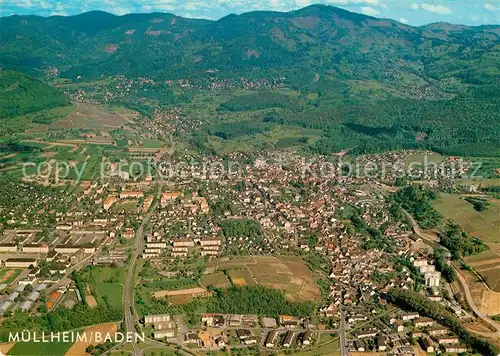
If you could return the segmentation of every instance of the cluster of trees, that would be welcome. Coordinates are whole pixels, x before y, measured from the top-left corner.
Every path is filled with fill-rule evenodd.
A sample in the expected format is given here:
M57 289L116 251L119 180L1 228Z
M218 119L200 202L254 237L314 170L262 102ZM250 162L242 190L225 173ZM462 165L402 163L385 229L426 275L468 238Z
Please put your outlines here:
M217 124L213 126L208 129L208 134L216 136L225 140L231 139L235 139L242 136L251 135L255 135L261 133L267 132L271 129L272 125L256 121L248 120L250 121L245 121L222 123Z
M463 326L463 322L457 318L449 311L438 303L429 301L426 297L414 292L397 288L389 289L387 296L388 300L404 309L409 309L436 320L453 331L460 339L481 355L488 355L495 356L500 353L500 349L486 340L478 337L471 333Z
M11 71L0 71L0 118L8 118L41 111L70 104L68 99L60 92L56 89L20 73Z
M480 240L474 237L472 237L466 232L461 230L461 228L456 224L452 222L448 222L447 226L439 236L442 245L450 250L453 259L458 260L459 258L478 254L488 249L487 245Z
M7 341L9 336L9 332L20 332L24 330L52 332L69 330L87 326L109 322L122 320L124 311L120 308L104 307L100 306L93 308L79 304L72 309L59 308L48 313L36 316L29 316L28 314L21 312L16 313L12 318L7 319L2 323L2 327L0 333L0 341Z
M236 313L265 315L269 316L288 315L303 317L313 315L316 309L316 305L311 302L292 302L288 301L282 291L257 285L258 286L247 286L243 287L233 286L227 289L219 289L213 288L214 296L207 300L207 312L232 314Z
M437 195L434 191L426 189L419 185L410 185L398 191L393 197L394 201L411 214L422 228L435 228L441 220L441 216L431 205L430 201L436 199Z
M482 212L488 209L489 203L486 199L478 198L469 197L465 198L465 200L473 205L474 209L479 212Z
M441 272L442 276L445 278L448 283L451 283L455 281L457 277L455 269L450 265L446 262L446 260L443 255L442 250L438 249L434 251L434 263L436 267L437 270Z
M261 237L261 228L259 224L256 220L252 219L227 219L220 222L219 225L222 229L224 236L229 237Z
M292 96L276 92L259 92L245 95L233 95L230 100L220 105L218 110L221 111L232 111L230 112L259 110L270 108L294 108L296 104Z

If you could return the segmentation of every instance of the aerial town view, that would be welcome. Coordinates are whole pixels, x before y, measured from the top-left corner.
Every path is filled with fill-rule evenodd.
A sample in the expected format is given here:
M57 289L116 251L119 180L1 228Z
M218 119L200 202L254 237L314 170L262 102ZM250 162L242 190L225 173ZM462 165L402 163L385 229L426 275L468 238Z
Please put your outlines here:
M500 2L352 0L330 1L233 1L117 0L111 1L2 0L0 11L0 355L224 356L265 355L500 355Z

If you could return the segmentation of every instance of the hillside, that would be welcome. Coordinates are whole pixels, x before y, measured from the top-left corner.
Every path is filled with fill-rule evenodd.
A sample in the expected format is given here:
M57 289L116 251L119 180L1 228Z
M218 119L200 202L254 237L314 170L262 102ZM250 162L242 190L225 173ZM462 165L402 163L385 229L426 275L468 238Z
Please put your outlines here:
M31 72L56 68L66 77L84 76L96 78L104 75L123 74L132 76L171 77L192 75L210 69L243 73L258 71L292 74L298 70L309 70L328 73L346 79L373 79L385 81L397 81L403 74L412 82L446 78L452 76L471 83L494 83L500 74L499 54L500 26L472 27L438 24L421 27L412 27L390 20L375 18L324 5L314 5L303 9L287 13L261 11L227 16L217 21L187 19L170 14L135 14L118 16L96 11L68 17L11 16L0 19L0 62L3 67Z
M21 73L10 71L0 71L0 119L18 116L69 104L68 100L60 91L37 80L31 78Z

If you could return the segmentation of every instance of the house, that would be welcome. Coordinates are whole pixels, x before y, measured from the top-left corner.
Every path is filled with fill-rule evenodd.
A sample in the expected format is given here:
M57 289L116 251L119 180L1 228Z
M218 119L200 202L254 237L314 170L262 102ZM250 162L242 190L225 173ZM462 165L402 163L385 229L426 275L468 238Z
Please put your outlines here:
M435 327L435 328L428 330L429 335L434 336L445 335L449 333L449 331L447 328L441 327Z
M145 324L149 324L165 322L169 322L170 320L170 315L166 314L162 314L158 315L148 315L144 317Z
M120 199L139 199L143 197L144 195L144 193L139 191L124 191L120 192Z
M135 230L132 228L125 228L125 229L121 234L122 237L126 239L131 239L135 237Z
M185 343L193 343L198 345L199 347L201 344L201 340L197 334L193 332L192 332L185 334Z
M156 331L156 329L153 333L153 335L154 339L159 340L157 339L171 338L175 336L175 329L164 329L166 330Z
M243 340L243 343L246 345L252 345L257 343L258 342L258 338L257 337L252 335L252 336L249 337Z
M397 332L403 332L404 330L404 326L401 322L397 321L393 324L393 325Z
M230 319L229 320L229 326L232 327L237 327L241 325L242 319L242 315L231 315Z
M58 254L58 252L53 250L49 252L45 259L48 262L53 262Z
M411 312L413 313L407 313L402 315L403 322L404 321L410 321L419 318L419 313L415 312Z
M377 337L378 331L373 330L375 331L372 331L360 332L357 336L358 339L371 338Z
M387 349L387 341L385 336L381 334L379 334L376 341L377 347L379 352L383 352L384 351Z
M434 325L435 323L434 319L421 317L417 319L415 319L415 327L420 328L426 327L430 327Z
M422 340L422 346L424 351L428 353L434 353L435 351L434 345L432 341L429 337L423 337Z
M292 331L290 330L286 332L283 342L283 347L289 348L292 345L294 337L295 337L295 333Z
M300 338L303 345L305 346L309 346L311 344L312 338L312 334L310 332L306 331L307 332L302 333Z
M36 259L28 258L10 258L6 260L5 261L5 268L25 268L36 267L37 265L37 261Z
M358 352L365 352L366 350L366 348L364 342L361 340L355 340L355 347Z
M110 209L114 204L115 203L119 200L119 198L115 196L108 196L105 200L103 204L103 207L106 211Z
M446 345L444 348L446 353L466 353L467 351L467 347L462 345L457 344L453 344L451 345Z
M455 336L442 336L437 338L437 341L440 345L445 344L456 344L459 342L459 338Z
M79 249L77 252L70 257L70 261L73 265L77 264L82 261L85 257L85 250L83 249Z
M175 326L175 322L171 321L166 321L168 322L157 322L153 324L153 328L156 330L162 330L173 329Z
M28 277L32 278L38 276L40 273L40 267L39 269L38 267L33 269L28 273Z
M237 335L240 340L244 340L252 336L252 332L250 330L246 329L237 329L236 332Z
M170 201L174 200L182 195L182 193L180 192L166 192L162 194L161 199L161 207L164 208L168 203Z
M195 245L194 241L189 239L177 239L172 242L173 243L173 247L194 247Z
M267 336L265 340L265 346L269 348L274 348L278 336L278 332L275 330L271 330L267 335Z
M277 327L277 323L275 318L263 317L260 318L260 323L263 328L275 328Z

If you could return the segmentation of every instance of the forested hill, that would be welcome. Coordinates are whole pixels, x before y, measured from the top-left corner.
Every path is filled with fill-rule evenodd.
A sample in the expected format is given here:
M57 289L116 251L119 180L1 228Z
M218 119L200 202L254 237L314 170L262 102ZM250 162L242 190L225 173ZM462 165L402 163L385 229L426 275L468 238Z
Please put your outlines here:
M102 12L93 12L67 17L9 16L0 19L0 62L3 68L19 70L37 75L45 70L56 68L65 77L82 76L86 78L117 74L133 76L170 77L191 75L210 69L243 73L258 71L291 75L307 70L347 79L366 79L385 80L404 77L414 81L427 81L452 77L467 83L497 83L500 76L500 26L469 27L446 24L437 24L421 27L413 27L390 20L375 18L324 5L313 5L290 13L269 12L252 12L239 15L230 15L217 21L187 19L170 14L136 14L117 16Z
M21 115L27 114L49 109L60 106L68 105L69 101L60 91L37 80L31 78L21 73L10 71L0 71L0 119L14 117Z

